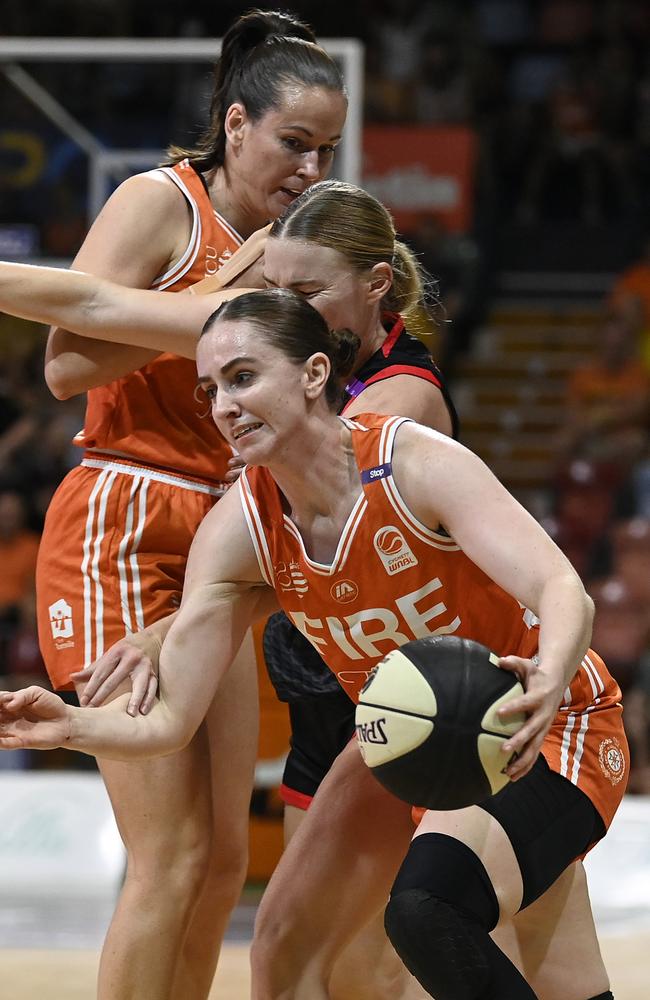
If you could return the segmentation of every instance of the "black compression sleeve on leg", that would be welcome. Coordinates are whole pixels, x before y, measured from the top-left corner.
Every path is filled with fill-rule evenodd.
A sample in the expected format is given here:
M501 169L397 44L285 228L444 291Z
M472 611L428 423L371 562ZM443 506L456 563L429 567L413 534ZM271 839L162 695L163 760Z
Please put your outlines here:
M588 998L588 1000L615 1000L611 991L607 991L594 997Z
M488 935L498 920L498 902L485 868L472 850L453 838L438 834L424 834L414 840L397 877L385 915L385 927L392 944L406 966L429 994L439 1000L535 1000L536 996L515 967Z

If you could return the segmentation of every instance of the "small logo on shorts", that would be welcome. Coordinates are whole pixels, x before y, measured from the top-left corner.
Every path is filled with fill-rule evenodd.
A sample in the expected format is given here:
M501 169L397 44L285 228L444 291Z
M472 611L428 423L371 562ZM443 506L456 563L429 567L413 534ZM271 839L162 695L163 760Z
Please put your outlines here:
M411 550L403 535L396 527L389 525L379 529L374 536L374 545L377 552L387 573L392 576L419 563Z
M620 743L615 737L604 739L600 744L598 754L599 761L602 772L614 785L618 784L624 777L626 770L625 758Z
M72 607L62 598L49 606L49 612L52 635L55 641L70 638L74 633L72 614Z
M340 603L346 604L354 600L358 595L358 587L353 581L346 579L333 584L330 590L331 597Z

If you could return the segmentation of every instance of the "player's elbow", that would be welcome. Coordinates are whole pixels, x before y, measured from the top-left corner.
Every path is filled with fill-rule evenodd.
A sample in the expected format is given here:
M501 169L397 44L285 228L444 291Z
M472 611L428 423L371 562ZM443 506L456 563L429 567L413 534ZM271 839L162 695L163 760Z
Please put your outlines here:
M54 359L46 363L44 371L45 380L49 390L57 400L66 400L85 391L88 387L82 383L78 375L58 359Z
M157 743L157 756L167 756L179 753L187 748L192 741L200 723L195 723L193 719L187 718L176 712L172 712L164 703L161 707L161 720L163 724L159 727Z

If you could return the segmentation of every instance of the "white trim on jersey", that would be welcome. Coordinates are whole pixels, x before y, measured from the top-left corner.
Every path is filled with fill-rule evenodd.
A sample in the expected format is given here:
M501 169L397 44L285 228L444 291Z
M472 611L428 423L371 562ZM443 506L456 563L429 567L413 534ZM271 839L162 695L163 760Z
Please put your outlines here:
M352 419L339 414L339 418L350 430L354 429L359 430L365 432L367 432L371 429Z
M394 448L394 441L397 430L405 423L409 423L413 422L410 418L398 417L391 417L383 426L381 431L378 451L380 464L385 464L391 461Z
M181 257L165 272L153 280L151 288L157 290L165 290L170 287L183 277L194 264L201 246L202 238L202 226L200 210L196 199L180 176L169 166L163 166L148 172L150 174L162 174L171 180L179 189L189 204L192 214L192 229L186 250ZM237 248L243 244L243 238L212 205L213 217L229 237L237 244ZM192 169L188 161L184 161L185 169Z
M178 188L184 196L189 204L192 212L192 228L188 245L184 253L172 266L169 270L156 278L151 284L151 288L157 290L165 290L182 278L192 267L198 255L201 244L202 234L202 227L199 208L194 197L185 184L170 167L160 167L159 171L167 176Z
M154 481L200 493L210 495L218 498L222 497L229 485L224 482L214 487L207 484L188 479L169 473L162 473L143 466L129 465L114 461L89 458L84 458L80 464L87 467L99 469L113 470L119 473L136 477L142 477L150 481Z
M354 537L368 505L367 499L362 491L346 520L338 541L336 551L330 564L318 562L310 558L306 551L303 539L298 529L288 516L283 515L285 528L294 536L298 543L304 560L314 572L324 576L330 576L340 571L345 563Z
M444 551L460 551L460 547L448 536L434 530L421 523L410 510L404 501L396 485L392 472L381 479L381 483L389 502L404 525L420 540L432 547ZM396 431L405 423L412 423L411 418L395 417L385 423L381 433L379 449L379 464L384 465L392 463Z
M214 216L219 223L240 247L244 242L243 238L228 222L217 210L213 208Z
M274 587L274 572L272 560L258 509L246 475L246 470L244 467L238 481L238 485L242 508L262 576L265 581L270 587Z

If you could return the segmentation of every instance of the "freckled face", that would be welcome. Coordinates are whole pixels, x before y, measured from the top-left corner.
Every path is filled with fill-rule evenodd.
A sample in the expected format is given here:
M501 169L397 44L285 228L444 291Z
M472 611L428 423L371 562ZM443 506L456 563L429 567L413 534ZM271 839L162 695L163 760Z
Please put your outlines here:
M231 321L225 320L217 323L198 342L196 357L199 381L210 401L212 416L219 430L244 461L251 464L264 464L290 446L296 429L304 420L306 411L303 388L304 367L291 361L280 351L268 343L255 325L245 320Z

